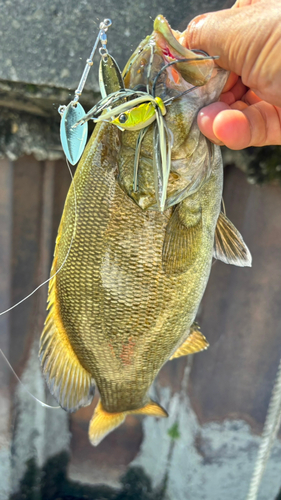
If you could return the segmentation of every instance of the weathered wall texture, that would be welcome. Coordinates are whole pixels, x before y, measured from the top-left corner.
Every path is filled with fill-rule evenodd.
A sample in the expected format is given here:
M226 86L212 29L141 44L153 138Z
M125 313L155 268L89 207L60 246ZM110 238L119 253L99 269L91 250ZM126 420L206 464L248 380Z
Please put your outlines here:
M280 256L281 236L279 228L279 215L281 208L281 188L273 186L258 187L247 184L244 175L235 168L226 169L224 197L228 215L242 233L253 254L253 269L239 269L218 262L214 265L199 317L200 324L211 345L209 351L168 363L159 375L154 391L170 415L169 419L158 421L152 418L127 417L126 423L105 439L96 449L88 443L87 428L95 403L71 415L70 422L64 410L43 409L19 386L2 359L0 367L1 380L1 418L0 465L1 469L0 498L22 499L24 492L37 498L55 498L54 494L89 494L89 498L119 498L220 500L245 499L255 459L272 386L281 354L279 297L280 291ZM1 162L1 277L2 310L8 303L9 293L13 304L47 276L55 234L69 179L65 163L37 162L28 156L14 164ZM28 389L37 397L55 405L45 391L37 360L38 339L44 319L46 288L10 314L1 318L1 346ZM276 442L262 485L259 500L274 500L280 487L281 444ZM124 497L119 493L120 479L125 474L122 491L133 491L132 496Z

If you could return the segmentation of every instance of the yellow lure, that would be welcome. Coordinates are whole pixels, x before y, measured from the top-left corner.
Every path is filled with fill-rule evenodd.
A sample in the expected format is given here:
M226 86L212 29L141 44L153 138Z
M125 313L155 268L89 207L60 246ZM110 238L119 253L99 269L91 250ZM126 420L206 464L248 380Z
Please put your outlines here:
M134 131L139 130L151 124L156 118L156 107L159 108L163 116L166 114L166 109L164 103L160 97L156 97L153 101L146 103L141 104L129 110L122 113L116 118L110 122L123 130L130 130Z

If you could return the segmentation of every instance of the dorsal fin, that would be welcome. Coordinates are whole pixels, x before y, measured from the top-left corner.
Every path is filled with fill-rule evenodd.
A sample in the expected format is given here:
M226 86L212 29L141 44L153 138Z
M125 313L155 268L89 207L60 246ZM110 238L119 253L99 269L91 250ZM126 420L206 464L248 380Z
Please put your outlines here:
M98 404L95 409L94 414L90 422L89 431L89 438L92 445L96 446L112 431L123 423L125 419L128 414L141 414L153 416L158 417L167 417L168 415L166 411L157 403L150 399L146 405L139 409L115 413L112 413L105 411L100 400Z
M240 233L226 216L221 212L218 219L215 232L214 253L215 258L225 263L243 267L251 267L252 263L252 259L251 254Z
M61 407L68 411L76 411L79 407L89 405L93 399L94 391L94 383L89 373L81 365L70 343L61 318L56 292L56 275L51 280L49 285L48 304L49 313L45 322L45 326L40 339L40 345L39 356L43 373L50 391L59 403ZM56 270L56 258L55 256L51 274L54 274ZM58 244L60 237L57 237L57 244Z
M200 330L199 324L195 323L191 326L189 335L187 338L179 348L175 352L170 358L170 360L183 356L202 351L208 348L209 344L207 340Z

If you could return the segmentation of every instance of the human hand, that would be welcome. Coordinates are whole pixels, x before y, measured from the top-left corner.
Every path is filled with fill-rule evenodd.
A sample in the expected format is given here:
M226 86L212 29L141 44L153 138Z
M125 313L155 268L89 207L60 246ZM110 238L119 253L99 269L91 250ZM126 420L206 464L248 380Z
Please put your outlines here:
M199 129L213 142L220 145L224 144L232 149L241 149L251 146L259 146L281 144L281 0L238 0L232 8L199 16L192 21L179 39L180 43L191 49L195 48L205 50L209 55L219 55L218 64L223 68L231 71L228 81L221 96L220 102L214 103L204 108L199 112L198 119Z

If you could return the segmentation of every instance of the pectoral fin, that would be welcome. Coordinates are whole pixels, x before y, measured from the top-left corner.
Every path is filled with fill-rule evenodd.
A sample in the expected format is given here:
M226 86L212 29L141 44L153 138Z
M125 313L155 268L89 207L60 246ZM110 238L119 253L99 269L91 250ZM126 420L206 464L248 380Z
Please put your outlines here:
M70 343L62 322L56 294L56 276L50 281L48 302L49 313L46 320L45 325L40 341L39 357L42 365L42 370L51 393L52 393L59 403L61 407L68 411L76 411L79 407L89 405L93 399L94 391L94 384L90 374L81 365ZM53 275L55 271L55 263L51 272Z
M241 235L235 227L225 215L221 212L218 219L215 232L214 255L215 258L225 263L243 267L251 267L252 263L252 259L251 254Z
M89 438L92 445L96 446L112 431L123 423L125 419L128 414L143 414L158 417L167 417L168 415L166 411L158 404L151 400L143 407L135 410L122 412L118 413L110 413L104 410L100 400L97 406L96 406L94 414L90 422L89 431Z
M186 272L196 256L201 241L202 229L202 218L200 209L193 213L184 211L182 203L176 207L167 225L165 237L163 245L162 257L163 269L167 275L178 274Z
M208 348L209 344L205 336L201 333L199 325L197 323L193 323L190 333L188 337L184 342L176 351L171 357L170 360L183 356L202 351Z

